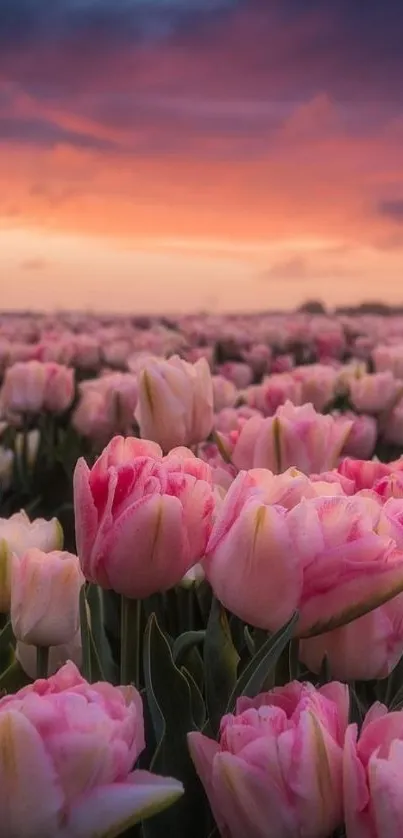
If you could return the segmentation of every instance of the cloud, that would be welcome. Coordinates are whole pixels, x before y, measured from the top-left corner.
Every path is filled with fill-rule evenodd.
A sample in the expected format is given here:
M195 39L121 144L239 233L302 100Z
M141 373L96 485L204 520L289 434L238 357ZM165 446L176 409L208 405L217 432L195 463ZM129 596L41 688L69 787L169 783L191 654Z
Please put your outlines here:
M330 262L326 257L326 250L325 253L325 259L321 264L302 256L297 255L274 263L261 275L261 279L265 281L281 280L286 281L303 281L320 280L358 276L355 268L347 266L343 264Z
M234 8L237 0L192 0L191 4L186 0L58 0L50 5L47 0L2 0L0 11L0 41L6 43L11 40L15 45L30 44L34 38L37 42L53 43L88 34L102 36L107 35L108 39L126 42L138 39L148 41L158 40L171 35L183 26L196 25L223 11Z
M123 89L150 92L157 87L161 92L193 95L208 91L220 99L230 91L233 96L286 99L311 98L323 92L342 101L382 100L390 104L402 101L403 52L401 48L401 29L403 22L402 0L389 0L386 6L369 2L363 15L361 0L308 0L302 4L294 0L204 0L60 0L51 4L46 0L0 0L0 75L20 81L43 97L68 90Z
M402 224L403 222L403 198L399 199L387 199L381 200L378 204L378 210L381 215L397 223Z
M35 272L41 272L49 267L49 263L46 259L39 257L34 257L23 260L20 264L20 268L24 271Z
M118 149L116 144L106 139L69 130L44 119L29 117L20 117L0 116L0 143L20 143L52 148L58 144L64 143L84 149L91 149L95 151L110 151Z

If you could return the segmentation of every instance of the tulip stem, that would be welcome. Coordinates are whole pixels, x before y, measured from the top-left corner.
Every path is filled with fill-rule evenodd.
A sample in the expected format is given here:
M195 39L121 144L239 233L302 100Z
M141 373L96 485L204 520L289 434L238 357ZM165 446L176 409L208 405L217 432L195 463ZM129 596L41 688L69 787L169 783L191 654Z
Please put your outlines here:
M49 647L37 646L36 649L36 673L38 679L46 679L48 676L49 654Z
M123 596L121 598L121 655L120 678L121 685L125 685L133 683L139 688L140 684L141 614L141 609L142 605L141 600L133 600Z

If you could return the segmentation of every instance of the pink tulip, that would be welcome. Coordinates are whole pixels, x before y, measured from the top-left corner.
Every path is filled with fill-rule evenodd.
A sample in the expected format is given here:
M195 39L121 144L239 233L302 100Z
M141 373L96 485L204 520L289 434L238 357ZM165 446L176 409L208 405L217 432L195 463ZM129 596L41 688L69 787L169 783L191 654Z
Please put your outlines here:
M290 354L284 354L276 356L272 362L271 368L272 374L283 373L289 372L293 369L295 365L294 356Z
M157 443L130 438L115 437L108 445L91 470L82 459L78 461L74 476L74 490L77 548L86 579L131 598L144 598L155 592L165 590L178 583L190 568L203 557L211 528L215 501L211 468L186 449L175 449L165 458Z
M224 605L245 622L271 630L275 630L286 622L297 608L302 590L302 568L295 553L288 528L285 508L273 505L266 497L266 492L272 476L266 472L241 472L230 488L219 512L207 546L206 557L203 564L206 574L215 594Z
M349 412L342 419L347 418L353 422L352 428L342 451L342 456L347 456L365 460L371 458L375 449L378 435L378 427L376 418L372 416L362 415L358 416L353 413Z
M96 336L84 334L74 335L74 355L73 362L74 366L81 370L92 371L99 367L101 355L101 347L100 342Z
M20 556L27 550L34 547L46 553L56 550L61 550L63 543L63 531L59 522L56 518L49 520L39 518L31 521L23 509L22 511L13 515L8 518L0 518L0 542L6 542L10 551Z
M299 630L302 634L313 626L326 623L331 619L343 619L350 609L376 601L403 586L403 551L394 539L387 534L380 534L379 529L382 508L375 500L357 495L352 497L319 497L303 501L288 513L288 524L296 554L303 566L303 591L299 607L300 615ZM372 644L368 637L368 655Z
M329 415L325 416L317 413L311 405L306 404L298 408L288 402L278 408L274 417L265 419L254 417L248 421L241 431L238 441L232 454L232 461L239 468L267 468L276 473L282 472L293 466L307 474L327 471L335 466L352 427L352 422L347 420L342 424Z
M62 413L70 407L74 397L74 370L51 362L45 363L33 360L31 361L15 363L6 370L3 386L0 395L1 404L7 414L34 414L46 410L56 413Z
M228 361L219 367L217 371L219 374L225 377L235 385L239 390L249 386L253 378L253 373L251 367L246 363L232 361Z
M83 382L80 386L80 400L72 418L72 424L81 435L102 443L108 442L112 436L118 433L126 434L131 431L134 423L134 411L136 407L138 398L138 389L137 378L134 374L117 372Z
M220 835L224 838L295 838L302 835L311 838L328 838L343 821L342 802L342 769L344 737L348 722L349 701L347 687L335 681L317 690L310 684L293 682L284 687L277 688L254 699L242 698L238 700L235 714L225 716L221 722L219 741L215 742L197 732L188 735L190 753L207 795Z
M300 478L289 479L288 485L281 487L280 499L290 508L273 504L277 499L272 475L265 471L253 470L248 473L242 471L234 481L218 513L207 547L204 569L214 592L223 605L247 623L272 631L279 629L298 608L300 615L298 630L302 635L316 626L326 626L331 620L348 621L351 609L364 607L383 596L388 596L403 585L403 546L392 535L379 533L382 509L379 503L367 497L338 495L312 496L313 488L302 487ZM326 494L330 490L325 483Z
M375 364L375 368L377 372L391 371L396 379L403 379L403 343L401 342L393 346L379 345L373 350L372 356Z
M321 364L312 364L296 367L293 371L292 375L296 382L299 382L301 390L301 403L311 403L318 412L323 411L326 406L335 399L339 376L339 370L327 365Z
M70 407L74 399L75 389L74 371L67 367L54 363L49 363L45 365L46 369L46 383L44 396L43 409L55 413L62 413Z
M202 442L209 436L213 426L213 387L210 370L204 358L192 365L175 356L166 361L148 362L139 374L138 406L135 415L140 427L141 436L158 442L166 453L175 446L192 445Z
M40 646L57 646L71 642L79 629L79 598L80 590L85 581L80 566L78 557L66 552L56 551L47 554L33 547L19 558L14 554L11 569L11 621L15 638L24 643Z
M250 478L256 480L257 485L264 487L265 502L267 503L279 505L289 510L295 506L304 498L311 498L319 496L326 496L345 495L341 481L328 481L326 474L319 476L313 480L303 473L294 468L290 468L286 471L276 476L265 469L253 469L248 472Z
M235 430L240 430L251 417L260 415L258 411L251 408L247 405L243 405L237 408L233 407L228 407L221 410L215 415L215 420L214 422L215 430L227 434Z
M248 350L243 353L244 361L250 366L254 373L261 375L268 371L272 355L272 351L269 345L257 343L251 346Z
M393 498L403 499L403 471L397 471L383 477L376 481L373 486L373 491L384 501Z
M63 542L63 531L56 517L50 521L42 519L37 519L31 522L25 512L21 511L20 513L16 513L7 519L0 518L0 613L6 613L10 610L11 600L11 589L12 559L13 553L20 557L29 549L35 547L40 550L47 553L53 550L61 549Z
M214 409L216 413L226 408L229 408L233 406L238 396L238 391L235 385L225 377L220 375L212 376L213 391Z
M184 791L178 781L159 777L144 771L132 769L144 746L143 708L140 696L134 687L114 687L108 683L87 684L71 661L47 680L40 680L16 693L0 699L0 784L1 834L10 838L89 838L117 835L132 825L176 800Z
M403 834L403 804L401 792L402 759L403 749L403 711L387 713L387 708L381 704L375 704L366 715L359 738L357 731L357 725L353 724L348 727L345 740L343 760L344 810L347 838L400 838Z
M349 386L349 390L350 400L354 408L360 412L371 414L378 414L390 409L396 401L401 385L389 370L381 373L364 375L350 379Z
M277 408L289 401L295 405L299 405L303 403L301 384L290 374L285 373L268 376L260 385L251 386L244 392L249 406L258 410L266 417L273 416L276 412Z
M344 494L350 496L355 494L355 486L354 481L343 475L336 470L332 470L318 474L311 474L310 477L311 482L323 482L334 485L334 490L333 494L337 495L340 494ZM341 492L339 491L341 486Z
M338 466L338 472L343 476L354 482L356 492L365 489L372 489L375 483L382 478L389 475L393 469L393 467L397 470L403 469L403 459L400 467L396 464L391 464L383 463L377 460L367 461L369 460L358 460L350 458L344 458Z
M307 640L299 641L299 658L311 672L319 673L325 657L327 658L331 676L344 681L359 680L373 680L386 678L393 670L403 655L403 593L365 615L342 627Z

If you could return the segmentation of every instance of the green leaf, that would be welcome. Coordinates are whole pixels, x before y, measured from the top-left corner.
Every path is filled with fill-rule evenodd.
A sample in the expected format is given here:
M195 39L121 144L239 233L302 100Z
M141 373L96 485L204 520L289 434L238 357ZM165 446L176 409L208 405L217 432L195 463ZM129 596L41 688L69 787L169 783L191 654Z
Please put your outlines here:
M79 600L80 620L80 624L82 648L82 664L81 671L84 678L91 683L92 679L92 665L91 642L90 631L88 619L87 602L85 590L85 586L81 587Z
M182 781L185 786L186 794L173 808L143 824L143 830L145 838L178 838L178 835L192 835L192 838L204 838L207 810L204 795L193 766L187 746L187 733L197 729L193 716L192 689L186 676L177 667L174 662L170 644L159 627L154 614L148 620L144 637L144 674L147 700L157 743L157 748L150 767L155 772L161 775L170 776Z
M9 647L14 641L14 636L11 623L9 619L6 624L0 633L0 650L2 654L6 650L8 651Z
M247 625L244 628L244 635L245 643L250 654L253 657L256 651L255 644L255 642L249 629Z
M87 590L87 599L90 610L91 620L91 625L92 645L97 664L102 675L101 678L111 683L117 683L117 668L114 662L105 630L103 591L97 585L91 584Z
M179 668L188 651L192 649L195 646L204 642L206 634L206 631L202 630L200 631L189 631L182 634L175 640L173 648L173 659Z
M204 647L204 662L206 701L210 725L214 733L218 731L221 718L225 712L229 697L234 689L236 683L238 666L240 658L233 643L226 613L220 602L214 598L212 604L208 623Z
M300 674L299 651L299 640L295 638L292 638L289 645L289 675L290 681L298 680Z
M185 667L181 667L181 671L188 682L191 694L192 714L196 727L202 730L206 721L206 709L203 697L196 682L189 671Z
M227 712L233 712L237 699L241 696L254 697L261 691L267 677L276 665L283 651L293 636L295 626L299 617L296 611L289 621L278 632L271 636L259 650L250 662L245 668L237 682L230 697L227 707Z

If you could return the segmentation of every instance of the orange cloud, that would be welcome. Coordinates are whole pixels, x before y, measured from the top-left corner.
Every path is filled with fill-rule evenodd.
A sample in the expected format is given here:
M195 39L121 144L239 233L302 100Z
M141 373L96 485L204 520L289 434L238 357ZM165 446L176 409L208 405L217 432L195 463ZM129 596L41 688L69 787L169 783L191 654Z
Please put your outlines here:
M189 253L188 242L195 261L208 253L215 260L228 260L228 243L233 242L232 263L251 266L259 289L261 273L273 280L306 283L348 275L348 268L325 248L319 264L316 255L290 251L290 241L330 241L352 249L354 265L350 278L357 284L376 259L393 259L393 272L402 258L403 144L403 106L400 81L403 63L397 23L402 10L391 0L395 17L385 10L381 17L371 4L363 18L354 0L312 2L304 12L293 0L202 3L165 3L163 16L152 1L134 17L128 3L106 0L98 6L60 1L45 18L30 19L21 0L4 0L0 18L0 229L30 231L80 236L94 261L93 236L109 240L111 249L135 251L143 240L154 253ZM270 256L274 242L282 244L282 253ZM248 245L266 243L267 253ZM299 277L284 277L290 267ZM23 257L29 262L37 258L35 253Z

